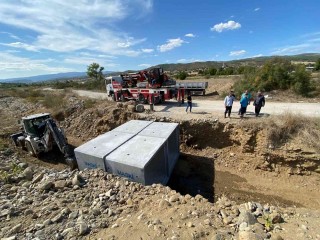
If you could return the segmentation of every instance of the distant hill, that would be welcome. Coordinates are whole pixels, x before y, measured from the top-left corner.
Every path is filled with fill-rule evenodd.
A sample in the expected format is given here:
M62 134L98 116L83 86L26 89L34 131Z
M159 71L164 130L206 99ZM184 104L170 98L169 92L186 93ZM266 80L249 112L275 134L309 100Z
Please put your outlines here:
M290 61L316 62L320 57L320 53L307 53L303 54L287 56L266 56L236 60L228 61L217 61L195 62L189 63L167 64L161 64L153 67L162 67L166 71L171 71L169 72L178 71L189 71L208 68L219 68L223 66L237 67L242 66L259 66L263 65L266 61L276 57L284 58Z
M86 72L66 72L68 73L63 73L51 74L34 76L28 77L16 78L4 79L0 79L0 82L11 83L32 83L48 81L55 80L61 80L73 78L83 78L87 77L87 76ZM105 74L112 73L108 71L107 71L103 73Z
M287 56L266 56L236 60L228 61L211 61L199 62L171 64L160 64L149 68L162 67L166 71L174 72L177 71L190 71L209 68L219 68L223 66L237 67L242 66L260 66L264 64L268 60L273 58L278 57L284 58L290 61L312 62L316 62L320 57L320 53L305 53L303 54ZM43 75L28 77L18 78L4 79L0 79L0 82L13 83L31 83L48 81L55 80L67 80L73 78L86 78L86 72L66 72L68 73L63 73ZM106 75L117 75L121 72L106 71L103 73ZM129 70L126 72L135 72L138 70Z
M86 73L84 72L68 72L66 73L62 73L52 74L42 75L27 77L18 78L4 79L0 79L0 82L15 83L32 83L46 81L58 79L63 79L77 77L82 77L86 76Z

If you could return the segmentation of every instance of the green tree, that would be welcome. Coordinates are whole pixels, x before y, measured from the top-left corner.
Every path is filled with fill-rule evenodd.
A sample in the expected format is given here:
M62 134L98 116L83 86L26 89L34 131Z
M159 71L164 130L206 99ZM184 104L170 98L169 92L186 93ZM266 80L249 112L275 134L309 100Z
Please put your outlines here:
M305 70L305 66L302 64L297 66L293 74L293 86L292 86L295 92L304 96L308 96L309 93L312 87L311 86L311 74Z
M285 59L279 58L275 58L266 62L261 69L259 69L256 75L254 82L254 86L258 89L263 89L267 91L273 90L276 89L288 89L290 86L290 77L289 73L293 70L293 65L292 67L291 62Z
M97 63L94 63L90 64L87 68L87 73L88 77L93 78L96 80L100 80L103 79L103 73L104 67L101 66Z
M315 66L315 70L319 71L320 69L320 58L316 61Z
M213 76L216 75L217 71L217 69L213 67L208 70L209 75Z
M177 79L184 80L186 79L188 75L187 72L183 71L180 71L176 76Z

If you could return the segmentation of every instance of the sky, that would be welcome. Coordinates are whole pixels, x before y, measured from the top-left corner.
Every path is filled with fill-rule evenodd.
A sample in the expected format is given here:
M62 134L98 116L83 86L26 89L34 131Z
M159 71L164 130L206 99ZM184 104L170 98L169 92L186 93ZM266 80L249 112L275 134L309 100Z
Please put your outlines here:
M22 77L67 72L85 72L88 65L95 62L104 67L106 71L141 70L155 65L169 63L184 63L200 61L224 61L262 56L283 55L293 55L303 53L320 53L320 0L231 0L227 1L207 0L194 1L188 0L0 0L0 79Z

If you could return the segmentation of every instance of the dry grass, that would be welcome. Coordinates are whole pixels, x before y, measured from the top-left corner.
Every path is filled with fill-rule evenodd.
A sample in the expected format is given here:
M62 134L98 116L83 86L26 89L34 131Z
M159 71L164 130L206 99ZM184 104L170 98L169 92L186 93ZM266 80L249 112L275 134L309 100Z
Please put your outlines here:
M44 91L36 87L30 86L29 87L17 88L13 88L9 89L1 90L1 94L5 96L10 96L18 98L22 98L29 102L33 103L34 104L40 104L44 107L50 111L55 112L63 111L63 110L68 104L67 100L69 95L70 95L70 90L54 91Z
M271 144L276 147L280 147L287 143L291 141L298 142L314 150L315 152L320 153L320 118L310 118L299 114L285 113L284 114L267 118L258 119L253 119L246 121L240 123L241 127L253 129L255 131L263 129L267 132L266 133L267 141Z

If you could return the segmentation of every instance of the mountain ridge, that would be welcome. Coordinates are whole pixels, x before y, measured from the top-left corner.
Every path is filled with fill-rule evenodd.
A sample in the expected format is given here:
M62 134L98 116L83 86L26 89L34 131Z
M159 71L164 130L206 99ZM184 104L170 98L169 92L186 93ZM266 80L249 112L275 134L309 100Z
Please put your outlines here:
M166 71L190 71L194 70L214 67L219 68L223 66L236 66L247 65L258 66L264 64L264 62L270 59L277 57L284 58L291 61L307 61L313 62L317 61L320 57L320 53L304 53L296 55L272 56L263 56L226 61L205 61L201 62L181 63L177 63L159 64L149 68L158 67L162 67ZM56 80L61 80L73 78L83 78L87 77L86 72L67 72L65 73L61 73L40 75L27 77L16 78L0 79L0 83L32 83L49 81ZM119 74L121 73L117 71L104 71L104 74L116 73ZM136 70L128 70L124 72L133 71L138 71Z

